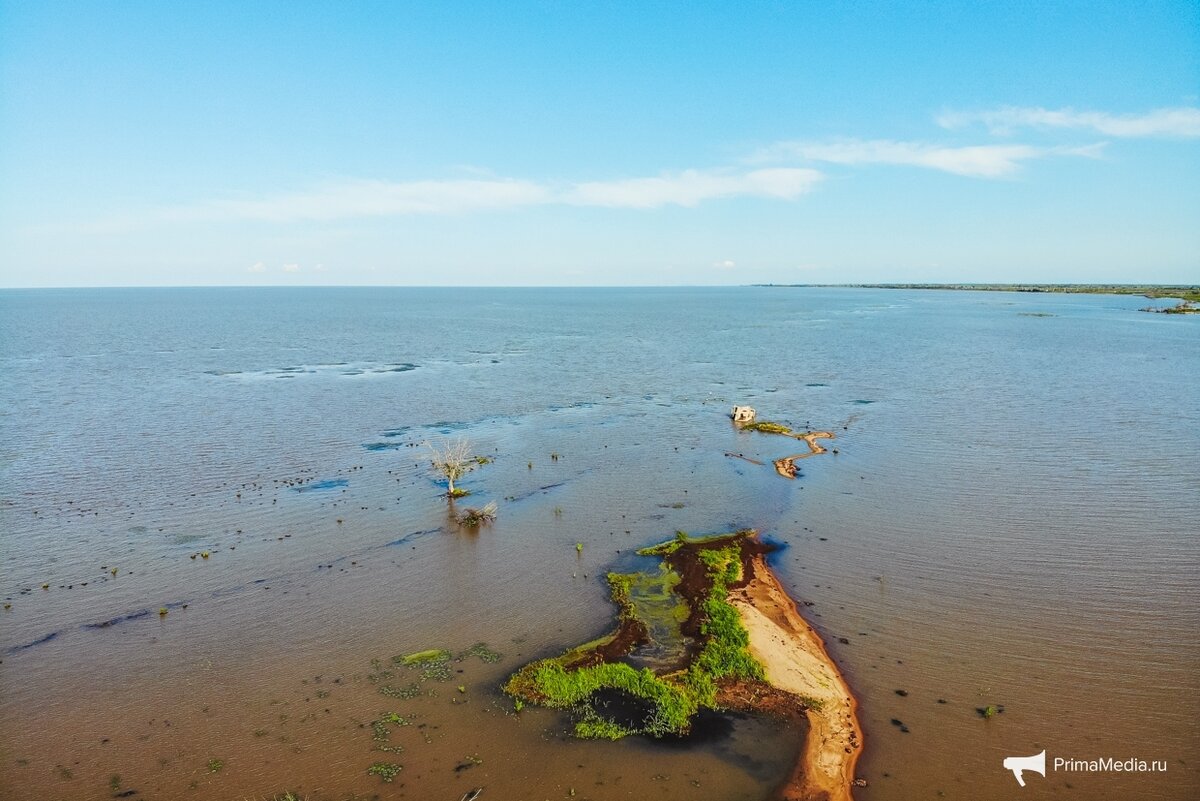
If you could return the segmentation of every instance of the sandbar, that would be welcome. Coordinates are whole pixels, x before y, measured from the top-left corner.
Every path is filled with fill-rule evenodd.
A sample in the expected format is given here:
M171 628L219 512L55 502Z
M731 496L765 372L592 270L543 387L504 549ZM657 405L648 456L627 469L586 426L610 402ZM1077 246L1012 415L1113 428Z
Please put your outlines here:
M767 684L816 704L808 703L805 712L810 726L803 753L787 783L774 796L780 801L847 801L852 798L855 766L862 748L861 728L857 719L857 704L838 668L828 654L820 637L807 623L759 552L751 557L750 579L744 586L731 589L728 600L738 611L749 636L749 650L764 667Z

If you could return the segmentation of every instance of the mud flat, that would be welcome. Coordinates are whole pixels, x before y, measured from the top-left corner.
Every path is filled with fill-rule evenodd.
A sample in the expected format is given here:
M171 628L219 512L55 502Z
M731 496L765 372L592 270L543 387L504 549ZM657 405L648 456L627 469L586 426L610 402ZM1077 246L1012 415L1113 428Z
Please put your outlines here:
M565 710L571 715L577 737L611 739L640 734L658 737L687 735L697 714L704 709L764 714L808 725L797 766L771 797L780 801L841 801L851 798L855 764L862 747L855 700L816 632L804 620L765 561L769 548L752 529L694 540L681 532L672 540L638 551L640 555L661 557L658 572L608 575L612 598L619 608L617 630L558 656L526 664L504 686L520 711L527 703ZM672 655L664 661L646 663L646 652Z

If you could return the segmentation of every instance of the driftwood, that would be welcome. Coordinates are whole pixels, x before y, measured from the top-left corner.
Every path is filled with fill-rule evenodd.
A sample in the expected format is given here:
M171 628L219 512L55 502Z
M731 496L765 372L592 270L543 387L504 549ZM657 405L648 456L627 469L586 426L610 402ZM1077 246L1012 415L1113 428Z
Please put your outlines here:
M739 453L725 452L724 455L731 458L738 458L756 465L763 466L764 462L747 457Z

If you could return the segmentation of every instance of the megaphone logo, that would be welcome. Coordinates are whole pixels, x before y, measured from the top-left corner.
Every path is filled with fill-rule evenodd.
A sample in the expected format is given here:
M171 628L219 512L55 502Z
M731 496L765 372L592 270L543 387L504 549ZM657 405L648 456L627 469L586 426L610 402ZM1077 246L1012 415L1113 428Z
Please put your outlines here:
M1018 757L1006 757L1003 761L1003 767L1012 771L1019 785L1024 787L1023 772L1029 770L1045 776L1045 749L1041 753L1032 756Z

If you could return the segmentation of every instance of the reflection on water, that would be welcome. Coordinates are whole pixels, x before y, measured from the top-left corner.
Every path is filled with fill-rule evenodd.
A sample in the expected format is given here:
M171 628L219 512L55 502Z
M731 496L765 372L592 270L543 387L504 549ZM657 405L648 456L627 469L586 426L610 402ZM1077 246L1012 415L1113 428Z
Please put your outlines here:
M1188 799L1200 794L1194 722L1200 714L1195 457L1200 451L1200 331L1194 318L1141 314L1131 298L848 290L371 290L159 290L0 292L0 542L6 610L0 623L0 787L5 798L104 798L135 789L142 798L251 799L295 789L315 799L382 792L388 797L449 800L482 785L488 798L763 798L788 770L798 735L766 720L719 718L688 742L583 743L566 737L566 719L544 709L515 713L496 688L515 667L599 635L613 622L604 574L645 569L633 550L672 535L755 527L786 546L771 558L859 694L866 733L860 799L1011 798L1013 777L999 765L1010 754L1167 759L1166 775L1048 774L1027 781L1081 799ZM465 478L471 503L498 502L497 522L473 532L447 525L447 506L426 468L424 442L464 435L494 461ZM789 440L737 431L723 416L734 403L752 404L769 420L835 431L838 452L814 456L794 483L776 476L770 461L788 454ZM435 647L459 652L482 640L504 655L500 662L455 661L450 681L371 681L392 656ZM404 766L390 786L366 772L375 761ZM373 723L392 712L408 721L377 742ZM307 364L296 380L244 380ZM974 711L991 704L1006 710L986 720Z

